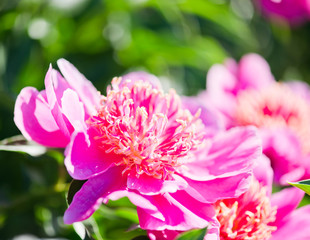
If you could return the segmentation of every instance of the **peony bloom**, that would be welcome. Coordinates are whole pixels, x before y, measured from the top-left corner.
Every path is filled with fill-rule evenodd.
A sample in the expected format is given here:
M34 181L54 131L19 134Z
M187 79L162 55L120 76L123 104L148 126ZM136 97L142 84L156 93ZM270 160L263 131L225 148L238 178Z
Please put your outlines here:
M236 198L220 200L215 203L216 215L220 225L219 236L212 233L207 233L204 240L241 240L245 239L252 240L305 240L310 238L310 229L303 227L310 223L310 205L297 209L296 208L303 197L304 193L300 190L296 188L288 188L271 195L272 185L271 186L272 171L268 159L262 158L261 163L254 170L254 175L249 190L240 196ZM160 239L166 239L171 240L176 238L181 233L177 231L149 231L149 236L151 240Z
M228 60L225 65L216 65L211 68L207 76L207 91L200 95L200 101L211 102L218 110L227 129L237 126L244 126L253 125L259 128L259 132L263 140L263 153L271 160L275 173L275 180L281 184L286 184L287 181L297 181L301 179L310 178L310 111L310 94L309 87L304 83L295 81L289 82L276 82L271 74L270 69L266 61L261 57L255 54L250 54L243 57L238 64L232 60Z
M310 18L310 1L308 0L256 0L257 5L261 8L262 12L268 16L268 17L277 21L284 21L294 25L303 23L304 22L309 20Z
M218 223L212 203L220 199L240 196L248 187L251 179L253 162L261 155L260 141L254 127L238 127L226 132L213 131L218 127L211 112L204 109L200 110L189 100L183 100L172 90L168 93L164 93L157 78L145 73L132 73L121 78L114 78L106 96L101 96L94 88L71 64L61 59L58 64L68 82L57 72L50 68L45 78L46 90L39 93L34 89L25 88L17 99L15 110L15 122L25 136L40 143L50 146L66 146L65 155L65 164L70 175L75 179L87 181L75 195L64 217L64 222L68 224L88 218L103 203L123 197L128 197L132 203L136 205L141 228L145 229L160 230L168 229L184 231L194 228L202 228L208 225L210 229L218 229ZM210 119L200 119L200 114ZM54 126L50 130L47 126ZM76 78L77 84L73 83Z

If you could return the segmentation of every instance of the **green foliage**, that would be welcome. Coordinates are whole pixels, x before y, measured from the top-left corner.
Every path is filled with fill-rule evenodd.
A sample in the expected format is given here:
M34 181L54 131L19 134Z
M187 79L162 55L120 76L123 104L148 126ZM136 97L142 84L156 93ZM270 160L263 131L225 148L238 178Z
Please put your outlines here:
M297 182L295 182L291 183L290 181L289 184L302 190L309 195L310 195L310 180L305 180Z
M177 240L203 240L205 236L207 233L207 228L203 228L205 229L196 229L183 233L178 237L177 236Z

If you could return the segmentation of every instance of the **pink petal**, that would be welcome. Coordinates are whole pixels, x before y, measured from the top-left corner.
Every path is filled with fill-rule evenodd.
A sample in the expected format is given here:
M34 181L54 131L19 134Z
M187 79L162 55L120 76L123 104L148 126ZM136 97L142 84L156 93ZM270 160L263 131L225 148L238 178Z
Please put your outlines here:
M194 181L190 179L186 178L184 179L188 182L189 186L185 191L193 197L199 201L207 203L213 203L221 199L231 198L235 198L239 196L243 193L248 190L250 184L252 179L252 175L249 171L249 173L245 173L234 176L219 178L213 180L207 181Z
M273 176L274 176L273 170L271 167L269 158L264 155L262 155L261 158L256 161L255 164L253 171L255 177L262 185L266 186L269 194L271 194L273 180Z
M63 134L63 133L59 128L54 119L48 104L47 101L46 96L44 91L39 93L35 88L29 87L25 87L18 96L15 104L14 115L14 120L16 125L27 139L35 141L43 145L51 147L64 147L69 143L69 138Z
M62 132L63 132L69 139L72 132L73 132L73 128L66 118L62 113L61 100L64 91L70 87L67 83L57 71L52 69L51 65L45 77L45 81L46 93L51 112L57 124Z
M180 231L184 231L195 228L202 228L210 225L211 224L218 227L218 223L215 217L215 211L212 205L204 204L194 199L184 191L177 191L176 193L170 194L166 193L161 195L149 196L148 198L157 208L159 212L161 212L164 217L164 221L149 215L142 208L138 207L137 209L141 228L151 230L162 230L167 229Z
M216 64L210 69L207 75L207 92L206 96L200 95L200 98L203 98L205 102L211 102L213 106L215 106L222 114L224 118L222 119L225 121L225 125L229 126L229 125L233 118L236 106L236 92L235 90L237 86L238 82L237 78L224 66L219 64Z
M295 210L302 199L304 195L303 191L294 187L290 187L283 190L272 195L271 200L271 205L277 207L276 221L272 225L279 226L277 227L282 226L283 223L288 216Z
M79 179L84 180L108 170L114 164L119 161L119 156L114 154L106 154L95 142L90 140L88 135L83 132L74 132L72 135L72 139L66 150L66 154L65 163L68 173L75 179Z
M82 187L75 195L69 207L66 211L64 217L64 224L71 224L78 221L82 221L86 219L92 215L94 211L98 208L106 196L112 192L120 190L125 189L125 179L122 178L122 169L118 167L114 167L101 174L95 177L88 179L86 183Z
M140 71L136 71L138 72L132 72L127 74L123 76L122 77L122 81L121 79L120 87L122 87L126 81L131 80L133 84L136 81L141 81L148 82L155 88L161 88L161 84L158 78L155 76L146 72ZM128 82L126 85L128 86Z
M212 140L211 145L204 153L200 155L198 160L190 163L186 164L188 170L180 170L180 174L193 180L202 181L212 180L220 177L221 178L238 175L244 173L251 172L254 162L258 160L261 156L261 140L258 138L256 128L252 127L237 127L225 132L220 133Z
M204 124L206 128L206 133L208 137L212 137L219 131L224 129L224 124L219 114L211 103L205 102L201 102L201 98L199 97L182 97L182 105L187 109L194 115L199 111L200 111L200 118Z
M230 93L233 94L237 83L238 83L236 78L224 65L220 64L214 64L208 72L207 77L207 89L210 94L212 94L215 98L217 94L221 94L222 95L226 93Z
M148 235L148 237L152 240L161 240L165 239L170 240L178 238L176 237L183 233L183 232L173 230L169 230L165 229L166 230L158 231L147 231ZM208 227L206 237L205 235L204 240L220 240L219 235L219 228L213 225L212 225Z
M61 100L62 104L62 111L63 113L74 128L77 131L86 131L87 127L84 118L85 118L84 107L82 103L79 100L78 96L76 92L70 89L68 89L64 91L63 96Z
M238 73L239 83L241 89L250 88L259 89L263 88L267 86L275 81L268 64L264 58L257 54L248 54L244 56L243 56L239 63L239 69Z
M310 227L309 229L310 221L310 206L306 206L296 210L293 212L286 218L285 223L279 227L278 228L272 235L272 236L271 240L309 240L310 238Z
M305 172L306 162L303 156L300 143L297 137L293 132L288 129L261 129L260 133L262 137L263 141L263 145L264 153L271 161L274 171L275 177L275 181L280 184L287 185L287 181L298 181L304 176Z
M291 81L287 82L284 82L285 85L289 86L292 91L297 95L301 97L307 101L308 102L310 102L310 88L308 84L304 82L298 81ZM310 5L310 2L309 3Z
M161 220L164 221L164 217L161 212L159 212L156 206L148 199L147 200L147 196L144 196L132 191L124 190L120 191L116 191L109 194L105 200L106 202L109 200L117 200L124 197L128 197L128 198L132 203L138 207L142 208L147 214L153 217Z
M176 237L181 233L178 231L170 230L164 229L166 230L158 231L148 231L148 236L150 239L151 240L162 240L167 239L167 240L171 239L176 239Z
M170 180L167 180L157 179L151 176L144 174L136 176L136 171L131 171L128 176L127 185L128 188L137 190L139 193L147 195L153 195L168 192L176 192L177 190L184 189L187 187L187 183L184 179L177 175L173 175L174 179Z
M90 81L86 79L84 75L79 72L73 65L66 60L64 59L58 59L57 63L62 73L72 89L76 91L79 96L79 97L85 106L89 115L94 115L96 112L96 107L99 107L101 98L100 94Z

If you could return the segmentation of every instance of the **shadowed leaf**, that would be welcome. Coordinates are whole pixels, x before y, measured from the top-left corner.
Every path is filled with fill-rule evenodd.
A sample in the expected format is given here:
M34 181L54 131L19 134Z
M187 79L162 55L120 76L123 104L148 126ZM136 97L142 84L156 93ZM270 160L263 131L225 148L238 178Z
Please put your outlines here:
M72 180L72 181L69 188L67 197L67 201L69 205L70 205L72 201L75 194L80 190L83 185L87 180Z

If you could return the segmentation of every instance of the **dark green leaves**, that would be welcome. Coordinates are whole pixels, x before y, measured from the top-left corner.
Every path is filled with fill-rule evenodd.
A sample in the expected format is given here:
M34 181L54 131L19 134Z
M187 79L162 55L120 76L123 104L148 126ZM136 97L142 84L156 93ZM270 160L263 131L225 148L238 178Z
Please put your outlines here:
M87 180L77 180L73 179L71 183L69 189L67 197L67 201L69 205L70 205L72 201L75 194L80 190L83 185Z

